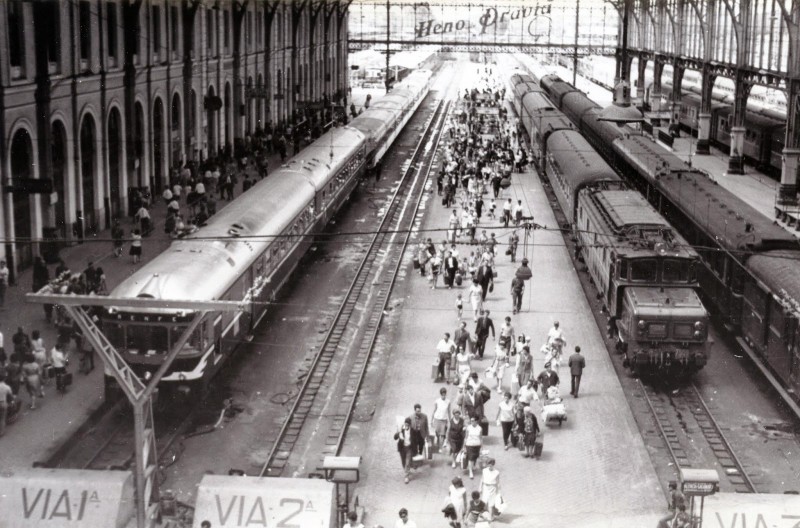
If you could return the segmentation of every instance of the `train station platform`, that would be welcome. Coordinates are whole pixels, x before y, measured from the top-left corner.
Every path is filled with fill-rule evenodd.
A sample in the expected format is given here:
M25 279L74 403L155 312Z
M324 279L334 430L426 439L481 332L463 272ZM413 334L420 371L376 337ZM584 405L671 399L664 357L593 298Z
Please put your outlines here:
M745 163L744 174L728 174L729 157L726 153L712 146L708 155L696 155L696 139L682 130L681 137L675 138L672 146L662 145L693 166L708 173L718 184L735 194L761 214L777 222L789 232L800 238L800 221L790 224L785 221L776 219L776 201L780 181L759 171L751 165ZM612 95L608 89L577 74L576 80L577 88L585 92L593 100L603 107L611 105ZM557 74L570 83L573 78L572 71L561 66L547 65L546 70Z
M493 526L638 528L654 525L665 507L664 493L639 432L564 243L538 175L530 171L513 175L511 187L502 192L502 198L522 199L525 211L548 229L532 231L527 239L521 231L517 263L512 264L504 253L510 229L484 215L478 229L494 232L501 242L496 261L498 273L493 293L488 294L486 305L498 331L505 317L510 315L516 331L532 337L535 376L543 370L543 355L538 351L555 319L562 323L569 351L579 344L587 361L578 400L569 396L569 374L567 366L560 367L561 391L567 406L568 420L561 426L539 424L544 432L542 459L526 459L516 447L504 451L501 432L494 422L501 397L495 390L485 409L490 422L489 436L484 437L484 452L495 459L500 475L500 490L509 507ZM453 334L458 325L455 303L458 292L464 296L464 319L471 334L474 330L466 283L460 287L431 289L429 282L411 267L412 253L404 256L407 272L392 294L401 313L382 390L371 421L370 441L363 452L342 455L362 455L362 479L354 491L365 510L364 526L394 527L400 508L407 508L418 527L445 526L442 510L451 480L456 476L462 477L468 493L479 489L480 472L471 480L466 471L452 468L448 455L437 454L412 473L409 484L404 484L404 475L393 438L399 418L411 415L416 402L430 418L440 388L445 387L452 402L458 395L455 386L431 381L431 365L437 357L436 346L444 331ZM443 207L434 182L425 200L419 237L442 241L446 228L450 211ZM524 253L530 259L534 277L527 283L520 314L512 315L510 281ZM472 364L481 374L493 362L495 341L489 338L485 358ZM458 246L459 258L468 256L473 247L463 242ZM503 387L509 391L514 368L507 369Z
M29 408L30 400L24 388L18 393L22 400L21 412L14 423L10 423L0 441L0 467L10 470L29 468L35 463L47 461L65 441L77 432L104 403L102 360L95 356L95 369L87 375L79 373L79 354L71 349L68 371L73 373L74 384L63 395L56 391L54 381L45 387L45 398L39 399L35 411ZM163 228L166 217L166 208L161 197L156 196L150 211L154 228L151 234L143 239L143 254L139 265L134 265L128 253L130 243L124 243L122 258L114 258L110 230L105 230L86 238L83 242L60 250L60 256L73 273L81 273L90 261L103 269L109 291L131 274L167 248L171 240L164 232ZM32 291L32 268L18 273L16 284L6 290L5 310L0 311L0 331L3 335L6 354L13 352L12 336L21 326L29 336L33 330L39 330L48 351L54 346L57 336L56 326L46 321L42 305L26 302L25 295ZM131 217L120 220L126 236L130 236L134 226ZM276 154L269 157L269 172L280 165L280 157ZM237 196L242 193L241 177L233 195ZM217 207L218 212L230 202L218 200ZM252 177L257 177L252 162L248 171ZM54 266L50 265L50 276L54 275Z

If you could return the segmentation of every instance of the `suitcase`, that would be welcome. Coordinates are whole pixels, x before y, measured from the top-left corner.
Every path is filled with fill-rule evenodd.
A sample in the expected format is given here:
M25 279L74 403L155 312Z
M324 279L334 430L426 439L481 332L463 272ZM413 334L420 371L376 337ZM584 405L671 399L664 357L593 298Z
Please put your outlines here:
M66 373L62 374L61 379L62 377L62 383L64 387L67 387L73 384L73 374L69 372Z
M468 461L465 453L463 457L461 459L461 466L462 470L466 470L468 467Z
M488 420L485 416L480 419L480 424L482 431L482 436L488 436L489 432L489 422Z
M439 361L437 358L431 366L431 379L435 381L437 380L438 369L438 365Z
M418 270L420 267L420 261L418 257L414 257L413 260L413 269Z
M429 435L427 441L427 447L430 454L437 454L441 452L440 447L435 436L433 435ZM433 457L431 456L429 459Z
M461 286L463 282L462 274L457 272L455 276L455 282L456 286Z
M543 447L543 443L538 437L534 444L534 448L533 455L536 458L540 458L542 453Z

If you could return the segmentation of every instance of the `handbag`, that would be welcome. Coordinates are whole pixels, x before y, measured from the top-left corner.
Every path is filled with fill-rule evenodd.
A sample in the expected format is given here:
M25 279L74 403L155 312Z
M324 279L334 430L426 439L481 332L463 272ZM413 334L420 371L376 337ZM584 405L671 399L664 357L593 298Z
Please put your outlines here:
M512 253L511 248L507 248L505 252L505 255L509 255L509 257Z
M494 503L492 506L495 516L502 514L506 511L507 504L501 494L498 493L495 497Z
M493 282L490 282L488 290L491 294L493 292L494 286Z

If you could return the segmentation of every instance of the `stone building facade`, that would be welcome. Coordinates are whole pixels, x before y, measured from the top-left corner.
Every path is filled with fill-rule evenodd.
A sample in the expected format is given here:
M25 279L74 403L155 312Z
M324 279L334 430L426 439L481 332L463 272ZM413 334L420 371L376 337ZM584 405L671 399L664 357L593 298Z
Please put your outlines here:
M347 87L347 2L293 0L0 0L0 174L4 186L0 206L0 254L14 270L29 266L44 236L73 242L82 232L88 234L107 226L113 218L127 214L129 188L146 186L156 196L167 182L170 167L212 156L262 127L299 120L300 109L321 108L323 101L343 103Z

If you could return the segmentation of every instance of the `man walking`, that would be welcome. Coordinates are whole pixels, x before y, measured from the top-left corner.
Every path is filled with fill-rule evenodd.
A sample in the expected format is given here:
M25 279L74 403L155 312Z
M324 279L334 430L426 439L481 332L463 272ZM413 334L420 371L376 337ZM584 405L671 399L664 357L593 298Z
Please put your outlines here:
M491 329L492 339L496 338L495 328L492 320L489 316L491 311L487 310L481 310L481 315L476 324L475 330L476 340L476 349L475 353L479 359L482 359L484 355L486 341L489 335Z
M413 455L423 454L423 449L429 434L429 429L428 418L426 414L422 413L421 409L421 405L417 403L414 406L414 412L410 417L411 423L412 445L414 449Z
M454 332L454 341L456 348L456 350L461 349L471 353L471 344L468 348L468 343L472 342L470 339L470 335L466 327L467 323L465 321L461 321L459 328Z
M512 280L511 285L512 309L513 314L519 313L521 310L521 306L525 285L524 281L518 277L515 276Z
M445 371L445 368L452 359L452 355L455 348L454 342L450 338L450 333L445 333L443 338L437 345L437 349L439 361L437 371L437 375L436 380L445 379L447 378Z
M585 360L581 353L580 346L575 346L575 352L570 357L568 363L571 374L571 390L570 394L575 398L577 398L583 369L585 368Z
M482 302L485 302L486 298L486 295L491 283L493 282L493 268L484 261L477 270L476 275L476 279L482 290Z

